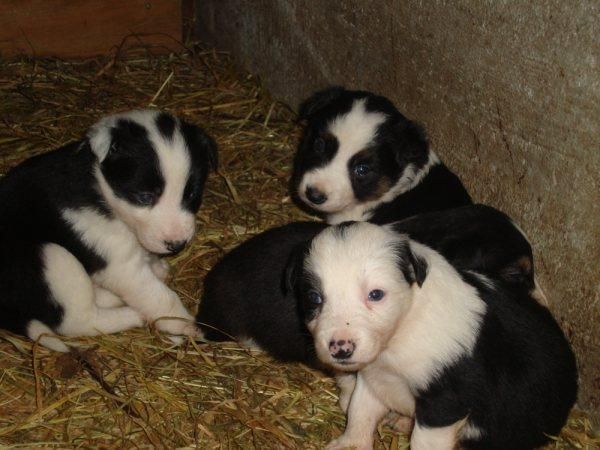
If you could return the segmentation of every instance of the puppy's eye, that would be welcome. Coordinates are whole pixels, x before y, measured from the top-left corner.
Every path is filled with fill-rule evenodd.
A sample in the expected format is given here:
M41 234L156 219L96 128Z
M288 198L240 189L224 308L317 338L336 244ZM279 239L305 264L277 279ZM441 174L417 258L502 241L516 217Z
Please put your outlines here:
M307 297L309 301L311 306L315 307L322 303L322 298L320 294L315 290L310 290L307 295Z
M369 165L365 164L358 164L353 168L355 175L359 178L363 178L371 172L371 168Z
M323 138L319 137L315 139L313 146L314 151L317 153L323 153L325 150L325 141Z
M156 201L157 196L155 193L151 192L139 192L135 194L135 197L138 203L139 204L143 206L149 206L153 205Z
M375 301L375 302L379 301L383 299L385 295L384 291L383 291L379 289L376 289L369 292L368 297L370 301Z

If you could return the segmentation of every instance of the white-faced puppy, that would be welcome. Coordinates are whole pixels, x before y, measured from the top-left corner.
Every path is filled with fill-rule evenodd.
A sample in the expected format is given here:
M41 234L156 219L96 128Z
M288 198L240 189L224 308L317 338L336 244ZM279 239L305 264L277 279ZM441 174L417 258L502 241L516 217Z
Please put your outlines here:
M369 221L380 224L396 221L419 213L452 208L472 203L470 197L459 179L443 164L429 147L424 131L420 127L403 116L388 99L365 91L352 91L337 87L316 93L300 107L300 117L306 124L298 150L295 156L291 186L293 196L313 211L323 215L328 223L334 224L350 220Z
M214 341L251 339L263 349L281 361L299 361L314 367L322 366L315 358L313 342L299 313L297 300L293 292L285 287L286 268L296 251L301 251L310 240L328 225L316 222L296 222L265 231L241 244L222 258L207 275L204 281L204 289L196 319L206 338ZM435 249L459 267L469 270L494 271L505 274L511 282L530 289L533 285L532 250L527 240L506 215L490 207L482 205L470 205L464 207L418 215L391 225L398 232L407 233L414 239Z
M216 166L216 144L202 130L167 113L151 110L138 110L106 117L91 127L84 139L48 153L31 158L10 171L0 182L0 327L30 337L55 350L66 351L67 347L57 338L42 336L54 332L66 335L90 335L115 332L142 325L145 320L155 323L159 329L172 334L195 335L198 331L178 295L164 284L167 266L158 257L179 252L194 236L195 214L198 210L209 169Z
M298 259L291 281L303 303L308 328L314 336L317 355L324 362L341 371L358 371L348 410L348 422L344 434L329 444L328 449L340 449L352 446L360 450L370 449L377 423L390 409L415 419L410 449L452 449L458 441L464 448L491 449L531 449L542 444L560 431L576 398L577 376L574 356L564 335L548 310L530 298L528 290L496 279L493 274L457 269L437 252L388 228L364 222L328 228L314 238L307 253Z

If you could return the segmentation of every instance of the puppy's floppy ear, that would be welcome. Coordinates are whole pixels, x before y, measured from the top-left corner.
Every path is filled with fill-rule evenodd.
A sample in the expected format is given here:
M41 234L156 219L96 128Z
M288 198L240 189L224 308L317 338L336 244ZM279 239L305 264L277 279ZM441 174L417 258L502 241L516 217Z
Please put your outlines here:
M212 171L216 172L218 168L218 147L215 140L212 137L205 133L203 133L203 144L207 153L208 162Z
M148 131L146 127L127 117L119 117L119 115L105 117L90 128L87 135L92 151L102 163L108 156L125 154L131 149L148 142Z
M294 291L296 285L303 271L304 261L308 252L310 241L297 245L292 251L285 267L281 286L283 294L287 295Z
M428 265L426 261L412 249L408 242L399 249L399 261L400 267L407 281L412 284L416 282L419 287L422 287L427 275Z
M425 164L429 157L429 143L424 129L418 124L400 116L394 127L394 147L396 160L401 167L411 163L421 166Z
M299 108L299 119L307 121L312 119L316 114L333 101L339 98L346 90L340 86L334 86L315 93L301 104Z
M112 144L113 146L112 127L116 122L113 116L109 116L102 119L89 128L86 134L87 141L91 150L97 157L98 161L102 162L106 157L111 149Z
M206 133L199 127L181 120L181 131L191 152L199 152L204 155L211 170L216 171L218 167L218 148L216 143L213 138Z

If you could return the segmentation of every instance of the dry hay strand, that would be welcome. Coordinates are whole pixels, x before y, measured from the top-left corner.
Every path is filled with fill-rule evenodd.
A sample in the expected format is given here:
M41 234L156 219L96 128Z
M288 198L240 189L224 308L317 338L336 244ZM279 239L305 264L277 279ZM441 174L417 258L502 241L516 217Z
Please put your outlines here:
M179 348L151 329L138 329L114 335L68 340L81 348L70 354L56 354L17 336L0 331L0 445L9 448L226 448L321 448L344 430L344 418L337 405L337 392L331 379L300 364L279 364L264 354L231 343L217 344L187 341ZM307 217L291 204L286 190L298 133L294 114L268 96L254 76L237 71L226 54L196 46L178 54L156 57L147 49L132 49L110 56L66 62L54 59L17 59L0 61L0 174L27 158L81 137L87 128L103 115L129 109L153 106L171 111L203 127L218 140L220 151L220 170L208 180L204 203L198 215L197 239L181 254L170 260L173 275L169 282L190 309L195 310L206 271L231 248L264 229ZM592 448L599 440L592 440L588 418L576 411L552 448ZM376 440L377 448L402 449L408 446L406 437L380 427Z

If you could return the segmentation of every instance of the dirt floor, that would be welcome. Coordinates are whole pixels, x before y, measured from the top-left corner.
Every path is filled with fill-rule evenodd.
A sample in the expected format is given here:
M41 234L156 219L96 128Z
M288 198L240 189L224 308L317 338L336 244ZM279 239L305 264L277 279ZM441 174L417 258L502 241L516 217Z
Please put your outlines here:
M263 354L231 344L211 344L189 341L177 348L152 329L139 329L115 335L69 340L87 349L77 356L54 353L8 333L0 332L0 448L247 448L268 449L289 448L318 449L343 431L344 418L337 405L337 390L329 377L299 365L277 363ZM150 106L167 109L205 128L217 140L220 150L220 171L209 179L203 205L198 216L198 235L191 246L170 261L172 268L170 283L190 309L195 311L204 276L217 259L238 243L267 228L305 217L288 199L287 182L298 133L294 114L286 107L272 101L253 76L236 71L227 55L195 46L172 56L154 56L151 49L140 49L85 61L31 60L0 61L0 175L26 158L82 137L88 127L105 114ZM557 441L548 448L593 448L587 418L575 411ZM376 448L407 449L406 437L380 427Z

